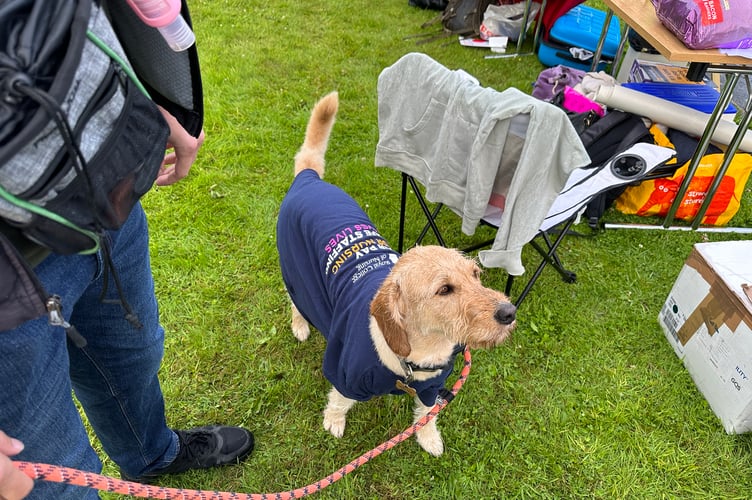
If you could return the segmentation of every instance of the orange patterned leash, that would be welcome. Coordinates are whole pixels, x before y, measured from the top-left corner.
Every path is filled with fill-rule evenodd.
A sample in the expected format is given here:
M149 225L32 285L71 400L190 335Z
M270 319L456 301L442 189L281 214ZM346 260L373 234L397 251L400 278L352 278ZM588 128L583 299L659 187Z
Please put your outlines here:
M307 486L286 492L261 494L251 494L202 490L192 490L155 486L121 480L85 471L54 465L18 461L14 462L16 467L33 479L63 483L137 497L173 500L177 499L190 500L286 500L303 497L317 492L328 486L377 456L409 438L438 414L458 392L468 377L471 365L470 349L464 348L464 366L448 397L439 399L427 415L401 433L352 461L327 477Z

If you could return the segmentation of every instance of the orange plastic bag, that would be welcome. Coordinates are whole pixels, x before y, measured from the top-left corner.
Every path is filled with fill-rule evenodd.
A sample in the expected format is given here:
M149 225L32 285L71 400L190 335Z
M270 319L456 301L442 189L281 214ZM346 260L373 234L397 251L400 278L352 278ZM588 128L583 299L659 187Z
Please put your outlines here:
M669 178L662 178L644 181L638 185L629 187L614 202L615 208L623 213L644 216L665 216L674 200L688 169L688 161ZM752 169L752 155L745 153L736 153L719 185L702 221L703 225L725 225L738 211L743 191ZM706 197L707 192L723 160L723 154L711 154L703 156L675 215L677 220L693 221ZM656 143L661 142L656 135Z

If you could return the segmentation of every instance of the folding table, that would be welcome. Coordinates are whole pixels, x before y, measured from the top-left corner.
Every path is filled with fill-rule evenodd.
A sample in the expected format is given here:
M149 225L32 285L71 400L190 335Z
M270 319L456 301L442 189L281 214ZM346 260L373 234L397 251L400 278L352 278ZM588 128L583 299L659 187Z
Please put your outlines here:
M749 76L752 72L752 60L739 56L728 56L716 49L706 50L693 50L686 47L681 40L661 24L656 15L654 6L650 0L603 0L608 9L603 31L593 61L594 68L598 64L607 28L614 12L627 25L638 33L670 62L690 62L687 75L690 80L701 81L706 72L722 73L727 75L726 81L721 91L720 96L689 164L687 173L663 222L662 229L688 229L683 226L671 226L682 199L685 195L702 157L706 152L714 131L722 118L723 110L729 105L735 87L744 74L748 89L748 98L743 108L737 129L724 155L724 159L692 224L691 229L700 229L700 223L752 120L752 98L749 94ZM715 228L720 231L752 232L749 228ZM617 59L614 63L614 68L618 67L618 56L624 52L622 46L617 53ZM648 227L661 228L661 226L630 225L630 227ZM622 36L623 44L627 36ZM701 228L706 231L714 228Z

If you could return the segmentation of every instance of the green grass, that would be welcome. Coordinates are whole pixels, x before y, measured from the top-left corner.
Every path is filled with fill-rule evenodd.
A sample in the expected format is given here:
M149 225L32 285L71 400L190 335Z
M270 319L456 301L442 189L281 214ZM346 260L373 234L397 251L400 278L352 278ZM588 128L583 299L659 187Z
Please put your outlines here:
M278 269L274 230L278 206L291 180L292 158L300 145L312 103L329 91L339 90L341 104L327 159L327 179L349 191L367 210L382 232L396 244L400 175L372 165L378 135L376 81L381 70L409 51L423 51L450 69L462 68L496 90L515 87L527 92L542 68L534 56L487 60L482 51L440 41L418 46L403 37L423 32L420 25L437 14L407 6L407 0L305 2L241 0L191 0L204 77L207 141L189 177L175 186L153 190L144 200L152 231L153 266L167 340L162 376L169 424L180 428L216 422L248 426L256 433L257 449L242 465L172 477L165 480L167 486L253 493L272 493L298 488L319 480L403 430L411 422L411 403L407 397L381 398L353 408L344 439L336 440L322 428L321 415L328 386L319 369L324 343L318 334L302 345L290 334L288 303ZM752 498L752 441L748 435L727 435L669 346L655 318L694 242L740 238L736 235L687 232L609 230L588 238L569 238L560 249L560 257L577 275L577 283L566 285L552 269L545 272L519 311L519 327L510 341L491 352L474 351L470 379L439 419L447 450L441 458L430 458L412 439L387 452L315 495L319 498L427 499L556 498ZM506 278L500 270L487 270L485 284L502 289ZM732 226L750 226L752 213L746 199ZM450 232L450 243L462 247L469 238ZM534 265L535 255L527 248L523 256L528 267ZM637 221L610 211L606 219ZM117 475L115 464L105 461L105 473Z

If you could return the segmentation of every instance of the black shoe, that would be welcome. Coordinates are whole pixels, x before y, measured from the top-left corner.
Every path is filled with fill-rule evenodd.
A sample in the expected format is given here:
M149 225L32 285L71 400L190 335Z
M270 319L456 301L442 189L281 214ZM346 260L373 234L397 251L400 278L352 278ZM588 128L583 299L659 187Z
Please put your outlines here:
M207 426L186 430L175 430L179 440L179 451L174 461L164 468L149 472L137 477L130 476L121 470L121 478L128 481L149 484L161 476L168 474L175 474L194 469L202 469L222 465L238 463L250 454L254 446L254 437L248 430L239 427L221 426Z

